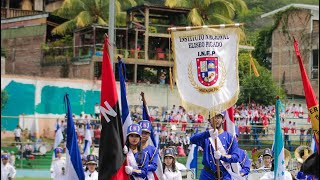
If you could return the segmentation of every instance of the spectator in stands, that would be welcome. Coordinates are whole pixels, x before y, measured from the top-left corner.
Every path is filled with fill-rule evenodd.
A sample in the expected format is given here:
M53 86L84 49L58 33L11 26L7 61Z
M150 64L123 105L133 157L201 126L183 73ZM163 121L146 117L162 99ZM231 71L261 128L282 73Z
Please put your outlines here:
M100 107L98 103L95 103L94 109L95 119L98 119L96 120L100 119Z
M312 128L309 128L306 133L306 146L310 146L312 137Z
M20 142L21 144L21 133L22 131L19 125L18 124L14 130L15 142Z
M296 133L296 125L294 121L291 128L291 134L295 135Z
M159 84L163 84L161 85L165 84L166 77L166 73L165 72L161 72L159 78Z
M85 129L84 131L84 129L82 125L79 125L79 128L77 132L78 138L79 145L80 144L84 143L83 142Z
M288 142L289 149L290 151L291 146L289 138L289 127L286 125L282 128L284 132L284 143L285 143L284 145L285 147ZM291 122L292 121L289 121L289 125Z
M94 143L98 145L99 145L101 134L100 125L97 125L94 131L94 137L93 135L94 139Z
M302 126L300 129L300 145L303 145L304 141L304 137L305 135L304 134L305 130Z
M299 118L303 118L304 113L303 110L302 105L300 103L298 108L299 114Z
M33 151L33 145L32 147L31 143L27 143L24 147L24 156L22 157L28 158L31 154Z

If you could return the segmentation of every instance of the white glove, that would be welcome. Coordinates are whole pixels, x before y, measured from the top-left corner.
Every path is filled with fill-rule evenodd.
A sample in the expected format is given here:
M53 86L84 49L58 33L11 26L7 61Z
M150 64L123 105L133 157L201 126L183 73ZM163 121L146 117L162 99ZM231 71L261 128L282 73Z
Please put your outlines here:
M125 166L125 172L129 175L131 175L133 171L133 167L129 166Z
M211 129L210 131L209 129L210 136L214 139L216 139L218 136L218 130L216 129Z
M220 151L214 151L214 158L216 159L220 159L221 158L221 154Z
M126 154L128 153L128 149L126 145L123 147L123 153Z

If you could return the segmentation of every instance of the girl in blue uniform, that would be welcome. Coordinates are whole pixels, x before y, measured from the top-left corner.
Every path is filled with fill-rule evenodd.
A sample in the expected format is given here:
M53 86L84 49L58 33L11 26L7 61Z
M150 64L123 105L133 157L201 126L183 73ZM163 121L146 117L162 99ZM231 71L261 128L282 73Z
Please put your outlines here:
M128 165L126 166L125 167L125 172L129 175L131 180L140 180L144 179L147 180L148 165L149 159L146 152L143 152L141 148L141 126L137 124L133 124L128 127L127 133L126 146L124 149L124 152L127 156L127 161Z

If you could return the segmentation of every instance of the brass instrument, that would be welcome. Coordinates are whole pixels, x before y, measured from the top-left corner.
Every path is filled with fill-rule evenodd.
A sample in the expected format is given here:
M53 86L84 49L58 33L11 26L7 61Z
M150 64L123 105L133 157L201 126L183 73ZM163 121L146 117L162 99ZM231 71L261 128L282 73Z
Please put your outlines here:
M284 148L285 163L285 167L287 167L291 158L291 154L290 151Z
M302 145L298 147L297 147L294 153L295 154L295 158L296 158L298 162L302 164L313 152L310 147Z

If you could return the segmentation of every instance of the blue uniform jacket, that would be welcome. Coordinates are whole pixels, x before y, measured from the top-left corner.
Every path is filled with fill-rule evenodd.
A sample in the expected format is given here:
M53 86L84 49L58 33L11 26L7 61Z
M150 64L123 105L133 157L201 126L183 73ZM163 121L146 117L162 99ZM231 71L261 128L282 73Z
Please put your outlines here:
M216 172L216 166L215 164L216 162L214 158L214 150L209 139L210 135L209 130L204 132L193 135L190 139L192 143L202 147L203 151L203 156L202 163L205 167L206 166L212 170L212 171ZM227 132L222 132L218 137L220 140L225 150L228 155L231 155L231 158L229 158L222 156L220 160L230 163L234 163L238 162L239 157L238 152L238 144L236 138L231 134ZM200 175L200 179L203 180L209 179L211 180L215 179L213 175L208 172L204 170L202 170ZM219 161L220 171L224 172L223 173L222 179L227 180L231 179L231 177L227 172L227 171Z
M138 152L134 154L135 159L138 165L138 170L142 170L141 171L140 173L134 172L131 174L138 177L145 178L147 180L148 165L149 159L149 158L146 152L142 151L141 155L141 159L138 163L139 158L139 154ZM131 180L134 177L130 177Z
M149 145L143 149L144 152L148 152L147 153L149 160L148 167L148 171L155 172L157 168L158 158L159 157L158 150L153 146Z
M250 169L251 161L249 159L245 150L238 148L239 158L239 162L242 169L241 168L240 173L244 173L242 174L247 175L250 173Z

